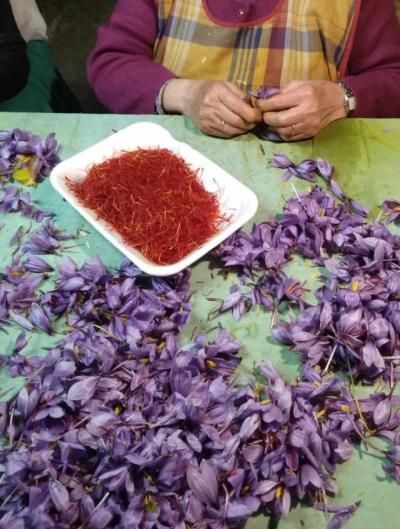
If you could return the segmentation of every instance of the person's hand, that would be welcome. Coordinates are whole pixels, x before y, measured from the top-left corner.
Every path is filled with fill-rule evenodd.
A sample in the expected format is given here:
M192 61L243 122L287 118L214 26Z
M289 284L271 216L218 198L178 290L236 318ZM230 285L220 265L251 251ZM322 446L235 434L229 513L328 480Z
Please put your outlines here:
M204 133L219 137L228 138L245 133L254 128L263 119L260 110L253 108L243 100L246 94L232 83L221 81L174 79L169 82L163 93L163 107L168 112L178 112L190 117L193 121Z
M332 81L293 81L283 88L280 93L268 99L257 101L258 106L263 113L264 122L276 130L282 138L288 141L296 141L313 137L331 122L346 116L343 100L343 92L341 87Z

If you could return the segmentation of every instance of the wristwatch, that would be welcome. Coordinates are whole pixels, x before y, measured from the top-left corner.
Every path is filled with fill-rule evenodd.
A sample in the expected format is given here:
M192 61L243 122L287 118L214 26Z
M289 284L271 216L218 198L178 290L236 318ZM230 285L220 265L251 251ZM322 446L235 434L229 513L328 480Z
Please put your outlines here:
M346 115L346 117L351 117L356 107L356 98L353 92L349 86L345 83L337 80L337 84L342 88L343 94L343 104L345 109Z

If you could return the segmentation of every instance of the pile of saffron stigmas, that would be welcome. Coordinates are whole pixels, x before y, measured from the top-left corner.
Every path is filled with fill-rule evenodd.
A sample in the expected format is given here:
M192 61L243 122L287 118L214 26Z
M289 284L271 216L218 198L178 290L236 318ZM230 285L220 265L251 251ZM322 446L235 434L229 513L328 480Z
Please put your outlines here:
M221 214L217 195L206 190L198 177L198 171L193 170L181 157L164 148L138 149L107 160L90 168L84 180L80 182L69 180L68 185L81 204L93 211L99 219L103 220L115 230L129 246L138 250L152 262L163 265L175 263L203 244L219 231L224 220Z
M336 491L335 471L338 464L350 459L354 445L362 443L382 458L384 470L400 483L399 397L395 396L396 368L379 370L394 385L388 390L357 400L352 387L331 374L330 369L352 366L354 377L376 378L376 361L370 370L358 365L350 354L345 358L350 339L338 338L337 355L331 347L314 363L299 351L305 363L303 376L289 384L269 362L259 366L246 385L236 386L232 377L240 363L240 343L221 328L214 339L198 334L190 344L178 345L180 333L191 315L189 270L164 280L147 276L126 261L117 270L108 270L97 257L79 266L65 254L73 236L57 228L50 214L35 209L28 195L4 179L0 193L0 212L33 219L41 224L34 229L20 227L12 238L13 258L2 274L0 288L0 327L6 332L11 324L21 327L10 356L0 356L0 361L9 376L25 376L25 383L16 396L7 400L4 388L0 405L0 433L4 441L0 448L0 528L82 529L131 528L184 529L228 529L242 527L250 516L258 514L284 516L300 501L332 515L327 527L339 528L352 516L360 503L351 498L345 507L330 502ZM338 224L348 222L353 231L373 229L362 221L349 221L351 202L338 207L332 196L315 188L310 197L300 196L286 205L283 224L265 223L255 226L251 234L239 233L219 252L226 265L241 263L244 277L259 276L259 288L244 298L237 286L221 310L233 310L237 318L255 302L275 311L282 299L299 305L299 322L284 324L279 336L294 345L308 337L308 327L295 335L294 327L316 318L323 329L312 340L334 341L320 321L339 326L342 299L360 290L355 287L342 294L335 269L348 269L348 263L328 264L332 274L320 296L333 305L308 306L302 298L304 286L281 270L294 251L308 258L328 259L320 250L340 243ZM390 289L385 295L379 282L383 260L375 259L381 266L375 269L364 249L362 256L375 281L375 291L369 293L369 309L390 321L390 311L383 316L383 302L394 303ZM32 333L56 334L62 320L66 325L62 338L43 355L24 356ZM326 220L314 224L324 233L323 241L305 220L314 201L329 214L331 228ZM380 352L386 343L376 330L368 335ZM391 220L396 220L397 204L386 204ZM388 442L383 452L372 437L382 437ZM362 337L348 331L357 346ZM52 283L52 288L41 289L45 281ZM390 234L380 227L386 241ZM262 250L255 242L264 240Z

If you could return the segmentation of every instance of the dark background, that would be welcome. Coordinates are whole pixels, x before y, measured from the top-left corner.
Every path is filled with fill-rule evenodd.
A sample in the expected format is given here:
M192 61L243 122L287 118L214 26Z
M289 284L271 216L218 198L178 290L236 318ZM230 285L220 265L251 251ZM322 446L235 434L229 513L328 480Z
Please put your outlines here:
M105 112L105 110L97 100L86 79L86 60L89 53L95 44L97 27L107 21L117 0L36 0L48 27L49 44L59 70L82 105L84 112L92 113L99 112Z

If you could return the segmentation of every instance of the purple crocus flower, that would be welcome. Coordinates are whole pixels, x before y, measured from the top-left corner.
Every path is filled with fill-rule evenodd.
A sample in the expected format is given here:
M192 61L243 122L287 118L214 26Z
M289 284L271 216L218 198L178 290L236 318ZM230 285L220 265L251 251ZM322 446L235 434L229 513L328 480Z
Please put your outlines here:
M350 200L349 204L351 211L357 215L359 215L362 217L367 217L369 213L369 211L364 205L359 202L355 200Z
M317 170L319 174L324 180L328 182L332 179L334 171L334 166L327 160L322 159L320 158L315 159Z
M49 334L51 334L53 330L49 317L46 310L41 307L38 303L33 303L30 310L29 317L29 321L37 328Z
M6 449L0 451L0 466L4 471L0 486L0 524L18 527L88 527L135 526L183 529L188 525L216 529L242 529L248 518L259 511L284 517L297 501L305 501L334 514L329 526L338 528L355 512L357 504L344 507L320 503L325 494L336 494L334 476L337 464L350 458L354 445L373 433L387 441L384 469L399 481L399 399L390 390L356 400L346 383L327 372L340 367L355 379L373 381L382 374L390 381L396 381L400 304L398 298L399 239L381 224L370 225L358 214L350 213L348 200L338 205L331 193L316 187L287 201L281 216L253 226L251 233L237 232L217 252L226 265L240 267L244 288L233 287L223 309L234 310L252 302L272 311L289 303L296 307L296 316L275 328L277 337L290 344L304 362L304 374L289 384L269 362L238 386L233 376L240 362L241 344L221 328L213 340L203 333L182 346L180 333L190 314L190 276L187 271L166 279L149 279L128 262L110 272L98 258L81 265L65 258L52 274L53 289L38 292L48 263L28 253L22 265L18 254L3 274L0 286L0 321L5 324L12 320L38 332L52 332L52 315L64 319L68 326L61 340L40 358L21 355L29 337L20 333L11 356L0 360L12 375L29 376L27 383L9 403L0 403L0 433L4 436ZM320 266L314 303L303 301L304 285L281 269L297 253ZM15 131L7 148L27 153L40 144L22 131ZM5 212L24 213L31 199L17 190L7 195ZM322 173L325 180L332 181L328 164L308 159L299 165L306 176ZM45 221L40 233L60 246L68 236L51 221ZM54 149L52 137L42 149ZM33 243L33 253L41 253Z
M255 90L252 90L248 92L248 96L253 97L257 99L267 99L278 93L281 91L277 87L269 85L265 85L260 87Z
M23 264L26 271L34 273L38 273L43 274L48 273L53 271L53 267L48 264L45 260L36 255L28 255L26 259Z
M31 173L32 184L42 181L44 177L48 175L53 167L61 161L57 154L58 146L54 133L49 134L45 140L42 140L37 136L21 129L15 129L11 131L2 131L0 139L0 175L5 176L8 180L12 178L15 169L22 166L29 166Z
M400 201L392 199L387 199L382 203L381 208L384 213L386 217L386 222L391 223L398 223L400 219Z
M235 320L239 320L247 310L247 305L246 298L240 291L237 285L233 285L230 290L230 294L226 300L224 301L219 309L221 313L232 310L233 317Z
M315 503L314 506L315 508L324 512L334 513L329 522L326 529L341 529L354 514L362 502L358 501L351 505L346 507L331 504L329 505L319 503Z
M207 461L203 460L198 468L192 465L188 467L186 477L190 488L195 496L205 505L218 505L218 481L216 471Z
M316 178L314 174L313 174L316 168L316 164L314 160L310 160L308 159L303 161L297 165L292 162L285 154L281 153L276 153L271 160L271 166L283 169L286 169L282 175L282 179L285 181L289 180L292 176L296 176L302 179L314 182Z
M282 169L287 169L290 167L295 167L294 163L283 153L275 153L272 158L270 163L272 167L274 167Z

